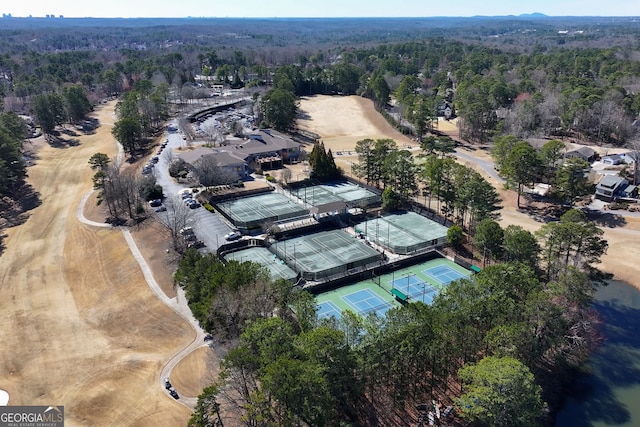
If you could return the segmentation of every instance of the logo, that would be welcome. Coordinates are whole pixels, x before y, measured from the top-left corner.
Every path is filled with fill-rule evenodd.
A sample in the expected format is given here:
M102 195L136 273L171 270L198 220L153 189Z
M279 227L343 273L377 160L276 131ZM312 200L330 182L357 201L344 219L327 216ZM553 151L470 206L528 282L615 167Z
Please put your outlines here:
M64 406L0 406L0 427L64 427Z

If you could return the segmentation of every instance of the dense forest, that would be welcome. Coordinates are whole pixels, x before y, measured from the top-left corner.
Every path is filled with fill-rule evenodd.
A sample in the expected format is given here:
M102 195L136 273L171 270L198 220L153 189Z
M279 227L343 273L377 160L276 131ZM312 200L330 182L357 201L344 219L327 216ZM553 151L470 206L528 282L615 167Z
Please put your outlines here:
M237 412L246 425L403 425L419 417L414 405L433 400L458 408L457 419L487 425L531 425L548 423L560 402L562 386L599 341L590 305L598 272L592 269L608 246L597 229L577 210L568 210L559 221L544 225L535 235L514 227L503 229L493 220L500 201L482 178L447 157L453 142L438 135L436 117L457 117L463 140L490 145L501 172L517 190L532 181L532 172L565 185L556 197L569 206L584 191L584 183L573 180L581 164L550 170L562 140L624 147L636 143L640 105L640 23L626 19L525 17L421 19L238 20L213 19L120 20L2 17L0 34L0 198L19 198L28 171L23 149L28 138L43 133L48 143L60 143L67 124L83 127L93 106L106 99L119 99L114 135L131 158L144 153L145 141L158 133L166 119L183 105L212 95L198 75L230 88L243 89L254 98L259 126L294 131L298 97L312 94L359 95L372 99L380 112L399 129L419 140L425 160L420 167L391 141L359 141L357 151L360 162L354 170L367 183L384 187L386 208L419 195L460 226L474 231L473 246L492 257L491 265L472 279L455 282L429 306L417 303L390 312L386 318L362 318L346 313L339 322L317 321L312 296L268 280L256 264L226 263L188 250L175 277L185 289L193 311L203 326L219 339L231 343L220 380L203 392L191 424L213 425L220 410ZM329 151L319 145L311 156L323 178L339 173ZM135 205L126 200L108 206L113 215L136 215ZM534 137L547 138L549 143L536 152L524 140ZM109 190L105 176L98 175L97 188ZM418 194L418 180L427 191Z

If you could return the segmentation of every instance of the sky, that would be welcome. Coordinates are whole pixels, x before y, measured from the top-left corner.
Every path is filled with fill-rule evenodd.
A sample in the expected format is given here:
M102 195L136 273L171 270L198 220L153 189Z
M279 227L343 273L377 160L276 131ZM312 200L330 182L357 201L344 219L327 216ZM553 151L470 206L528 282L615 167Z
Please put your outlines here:
M252 18L257 17L273 18L300 17L429 17L446 16L465 17L478 15L497 16L526 14L538 12L551 16L640 16L640 0L617 0L613 1L593 0L460 0L454 1L432 0L226 0L66 0L59 1L42 0L1 0L0 13L20 17L43 17L47 15L70 17L238 17Z

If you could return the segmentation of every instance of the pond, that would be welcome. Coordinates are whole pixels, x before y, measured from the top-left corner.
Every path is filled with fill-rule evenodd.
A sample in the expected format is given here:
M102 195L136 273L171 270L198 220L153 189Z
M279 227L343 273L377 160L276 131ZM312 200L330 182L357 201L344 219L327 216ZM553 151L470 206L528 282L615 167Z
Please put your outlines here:
M556 417L555 427L578 426L587 427L622 426L640 426L640 291L623 282L613 281L596 293L595 306L601 315L604 323L603 329L604 341L600 348L594 353L585 367L584 374L578 377L568 396L563 408Z

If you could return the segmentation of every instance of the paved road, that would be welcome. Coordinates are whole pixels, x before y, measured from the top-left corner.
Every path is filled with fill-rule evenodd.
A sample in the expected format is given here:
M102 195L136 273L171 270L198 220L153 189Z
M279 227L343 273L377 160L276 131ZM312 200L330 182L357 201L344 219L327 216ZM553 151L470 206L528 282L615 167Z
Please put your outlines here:
M224 235L228 233L233 229L225 222L221 218L218 214L212 213L201 207L191 211L190 225L192 226L196 235L206 246L207 250L214 252L221 245L225 242ZM162 154L159 155L159 160L154 169L154 173L157 183L162 186L164 194L166 198L177 197L179 192L189 187L185 185L176 183L173 178L168 175L168 157L165 152L172 149L177 149L185 144L180 132L166 133L168 143Z
M493 162L480 159L470 155L463 149L458 148L455 151L454 155L464 160L475 164L479 167L488 175L497 182L504 184L506 182L503 178L499 176L498 172L494 168L495 164Z

